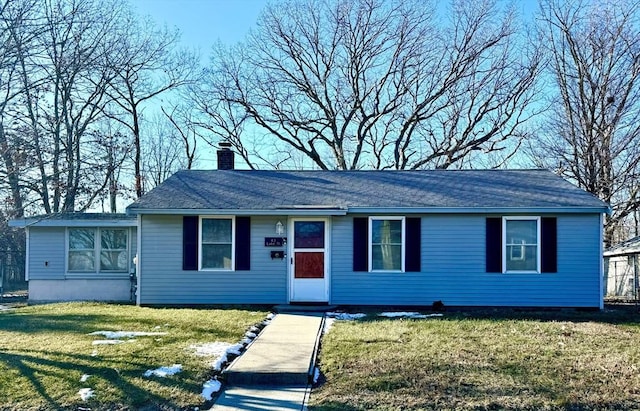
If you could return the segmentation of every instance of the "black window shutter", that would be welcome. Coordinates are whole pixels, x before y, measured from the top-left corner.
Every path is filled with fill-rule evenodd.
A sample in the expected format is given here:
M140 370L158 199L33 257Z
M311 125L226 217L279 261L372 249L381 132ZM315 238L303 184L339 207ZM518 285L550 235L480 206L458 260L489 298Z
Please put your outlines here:
M235 269L245 271L250 269L250 249L251 245L250 230L250 217L236 217L235 220L236 227L235 240Z
M421 272L421 218L406 218L406 235L405 258L405 272Z
M357 217L353 219L353 271L368 271L368 218Z
M554 217L543 217L541 220L541 272L546 273L553 273L557 272L557 219Z
M198 234L199 216L183 216L183 270L193 271L194 270L198 270Z
M486 219L486 272L493 273L502 272L502 219L492 217Z

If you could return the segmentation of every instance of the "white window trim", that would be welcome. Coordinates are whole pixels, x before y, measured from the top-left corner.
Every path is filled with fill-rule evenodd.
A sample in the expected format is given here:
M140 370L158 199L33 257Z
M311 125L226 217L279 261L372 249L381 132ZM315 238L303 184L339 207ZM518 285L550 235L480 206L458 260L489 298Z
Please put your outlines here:
M65 229L65 273L70 276L80 276L90 274L93 276L115 276L128 276L130 272L131 266L130 256L131 254L131 231L130 227L111 226L100 227L90 226L72 226ZM122 270L100 270L100 254L102 249L101 244L101 229L110 230L125 230L127 237L127 247L125 251L127 255L127 266ZM69 258L70 248L69 237L71 229L90 229L94 230L94 247L93 251L94 255L94 270L69 270Z
M541 216L503 216L502 221L502 272L512 274L522 274L541 273L541 257L542 253L541 244ZM507 235L506 231L507 221L536 221L536 270L507 270L507 246L506 239Z
M230 272L235 271L235 254L236 240L235 236L236 232L236 225L235 216L221 215L208 215L199 217L198 232L198 270L201 271ZM202 250L202 234L203 220L207 219L216 219L231 220L231 268L202 268L202 259L203 255Z
M405 273L405 259L406 237L406 220L404 216L370 216L368 219L368 272L385 273ZM401 256L401 270L374 270L372 266L372 259L373 249L372 238L373 236L372 231L373 221L376 220L398 220L402 222L402 233Z

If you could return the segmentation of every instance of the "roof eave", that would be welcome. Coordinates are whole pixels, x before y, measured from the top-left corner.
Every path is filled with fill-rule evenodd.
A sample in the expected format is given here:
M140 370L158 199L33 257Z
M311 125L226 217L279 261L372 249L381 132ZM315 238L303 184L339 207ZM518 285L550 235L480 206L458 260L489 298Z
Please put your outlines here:
M245 209L164 209L128 208L127 213L135 215L143 214L162 215L278 215L305 216L342 216L353 213L369 213L374 214L383 213L406 214L503 214L507 213L530 214L574 214L578 213L593 214L600 214L609 212L607 207L579 207L573 206L571 207L364 207L334 208L321 208L315 209L309 208Z
M70 220L58 219L54 220L40 219L22 219L10 220L8 224L11 227L23 228L30 227L133 227L137 226L137 222L135 219L113 220L98 220L100 219L92 220L89 219L85 220Z
M349 207L349 213L387 213L391 212L398 213L423 214L504 214L508 213L529 214L574 214L578 213L593 214L600 214L609 212L607 207L584 207L573 206L569 207L407 207L395 208L373 207Z
M347 210L339 208L331 209L327 208L313 209L285 208L258 210L254 209L160 209L128 208L126 213L134 215L148 214L151 215L228 215L241 216L262 215L267 216L271 215L280 216L284 215L299 216L343 216L347 214Z

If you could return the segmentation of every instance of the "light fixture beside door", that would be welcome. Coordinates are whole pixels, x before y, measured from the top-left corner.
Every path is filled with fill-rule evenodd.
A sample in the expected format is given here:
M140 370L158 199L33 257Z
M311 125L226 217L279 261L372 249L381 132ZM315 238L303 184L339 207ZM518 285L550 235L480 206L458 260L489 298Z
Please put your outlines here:
M277 235L283 235L284 233L284 226L282 222L281 221L277 221L277 222L275 225L275 231Z

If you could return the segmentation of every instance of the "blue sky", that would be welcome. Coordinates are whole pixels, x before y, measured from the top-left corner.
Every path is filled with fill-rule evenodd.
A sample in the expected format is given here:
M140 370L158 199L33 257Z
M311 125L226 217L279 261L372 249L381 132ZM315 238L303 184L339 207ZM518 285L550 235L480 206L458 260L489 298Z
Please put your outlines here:
M149 15L159 24L166 24L170 27L177 27L182 34L182 41L185 46L193 47L200 50L203 55L207 55L211 46L219 40L228 44L232 44L243 39L251 27L253 27L262 8L267 4L267 0L130 0L132 5L141 15Z
M254 27L261 10L270 1L266 0L129 0L141 15L149 15L159 24L166 24L171 27L176 27L181 31L183 45L201 50L203 56L208 56L210 47L219 40L229 45L243 40L250 28ZM538 0L515 0L516 7L524 16L529 17L537 8Z

